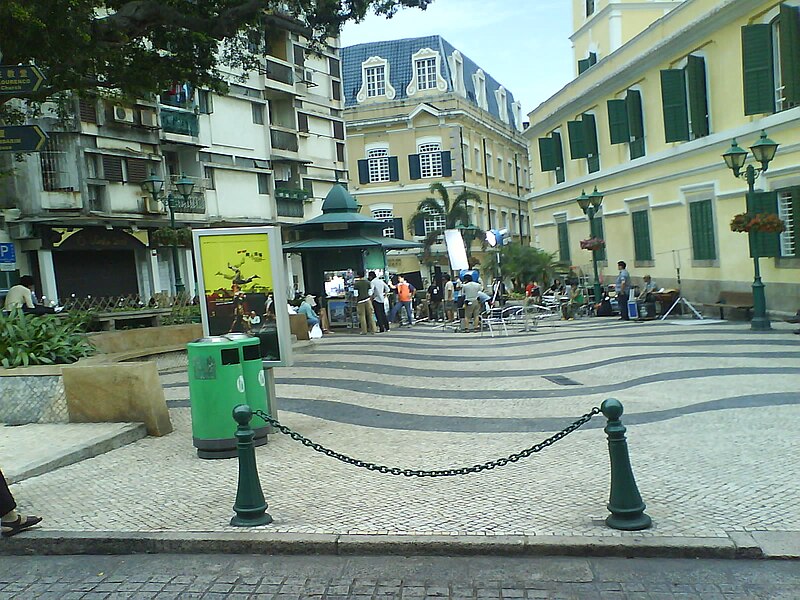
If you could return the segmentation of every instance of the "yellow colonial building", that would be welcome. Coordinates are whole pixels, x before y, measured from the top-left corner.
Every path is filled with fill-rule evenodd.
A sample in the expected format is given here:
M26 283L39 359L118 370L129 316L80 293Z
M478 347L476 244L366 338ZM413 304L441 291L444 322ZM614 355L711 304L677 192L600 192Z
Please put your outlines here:
M573 0L576 78L528 115L532 126L524 133L530 143L533 187L531 195L535 245L558 254L561 261L591 273L591 252L580 249L580 241L590 237L589 222L575 199L597 188L604 197L594 232L607 241L600 272L606 283L614 280L617 260L625 260L636 284L647 273L662 287L681 287L685 297L693 303L716 302L722 291L749 292L754 275L747 234L731 232L730 223L735 215L746 212L747 182L736 178L721 157L735 140L746 150L759 140L763 129L779 146L774 158L755 183L759 205L750 212L776 212L786 224L785 233L762 238L761 269L770 313L793 313L800 308L800 246L798 242L800 203L800 0L699 0L642 2L598 0ZM747 163L761 168L750 153Z
M466 190L477 193L482 201L469 203L472 224L481 229L508 229L514 240L530 241L526 195L530 192L527 140L523 137L522 108L508 91L481 68L437 35L419 38L361 44L342 49L348 160L351 166L349 188L362 207L361 212L387 222L383 235L423 241L427 234L443 226L442 216L434 215L409 230L409 220L423 197L434 196L429 190L431 183L443 183L451 200ZM419 251L409 251L404 255L389 256L390 271L403 272L420 270ZM436 264L449 271L445 244L435 244L429 266ZM473 253L486 266L494 263L494 255L480 252L480 241L473 243Z

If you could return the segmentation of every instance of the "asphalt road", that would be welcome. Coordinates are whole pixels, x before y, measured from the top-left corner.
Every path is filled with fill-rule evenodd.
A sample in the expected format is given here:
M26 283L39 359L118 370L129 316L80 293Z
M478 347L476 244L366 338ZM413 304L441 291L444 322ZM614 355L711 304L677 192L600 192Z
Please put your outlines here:
M134 555L130 556L68 556L2 557L0 564L0 599L152 599L192 598L238 600L246 598L328 600L488 600L565 599L596 600L673 599L730 600L735 599L794 600L800 597L800 563L793 561L763 561L727 560L458 557L346 557L326 556Z

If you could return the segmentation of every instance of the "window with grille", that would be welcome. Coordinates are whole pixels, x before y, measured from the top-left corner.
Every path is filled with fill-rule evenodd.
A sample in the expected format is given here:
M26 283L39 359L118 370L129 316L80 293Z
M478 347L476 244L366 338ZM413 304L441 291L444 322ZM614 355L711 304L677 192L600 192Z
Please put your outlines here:
M371 67L365 69L365 73L367 86L367 97L372 97L383 96L386 94L385 75L385 68L382 64L381 66Z
M441 147L440 143L426 143L419 145L418 149L420 164L420 173L422 178L426 178L441 177L443 173L442 166Z
M798 220L798 216L796 211L800 202L800 187L791 189L779 191L778 196L778 217L783 220L785 225L785 231L780 234L781 257L798 257L798 247L797 240L798 232L795 227Z
M437 76L436 69L436 58L426 58L424 59L420 59L415 62L416 68L417 84L418 90L435 89Z
M425 236L429 235L432 231L443 230L446 228L446 219L444 214L440 212L434 213L430 208L426 210L431 216L425 218L424 227L425 225ZM437 239L437 243L441 242L442 238L441 236Z
M367 154L369 173L369 179L370 183L381 182L385 182L390 180L389 160L389 152L387 148L370 149Z
M383 229L382 233L384 237L395 238L394 221L393 209L372 209L372 215L374 219L381 220L385 222L387 226Z
M54 191L68 189L72 188L70 175L67 166L67 156L66 147L60 135L52 135L40 153L40 158L43 186L44 191Z

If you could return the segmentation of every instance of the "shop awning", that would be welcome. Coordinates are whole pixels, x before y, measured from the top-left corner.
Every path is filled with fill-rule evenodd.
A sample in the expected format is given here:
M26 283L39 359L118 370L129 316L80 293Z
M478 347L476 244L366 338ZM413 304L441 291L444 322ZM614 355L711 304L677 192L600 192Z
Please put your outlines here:
M416 248L423 248L422 244L416 242L394 238L362 236L348 236L350 237L319 238L303 240L284 244L283 247L284 252L291 253L299 253L305 251L323 250L341 248L356 248L379 247L389 250Z

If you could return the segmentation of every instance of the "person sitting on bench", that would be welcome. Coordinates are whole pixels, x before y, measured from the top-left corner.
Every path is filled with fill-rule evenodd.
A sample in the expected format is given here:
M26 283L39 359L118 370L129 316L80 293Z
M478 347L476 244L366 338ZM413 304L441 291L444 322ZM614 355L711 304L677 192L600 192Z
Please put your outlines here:
M61 311L61 307L53 308L34 303L33 298L33 293L35 286L35 281L33 277L29 275L25 275L20 278L19 284L11 287L8 292L5 299L4 310L9 311L16 309L21 309L24 313L36 315L51 314Z

